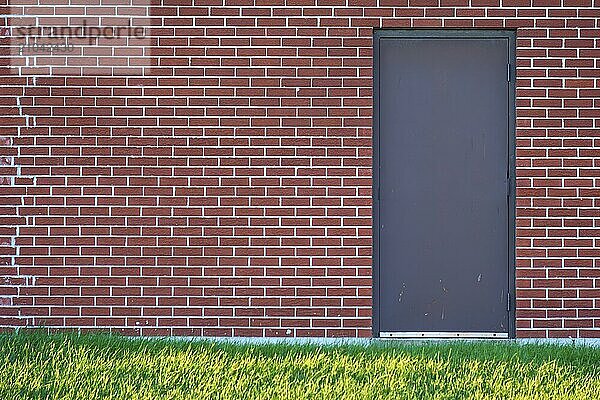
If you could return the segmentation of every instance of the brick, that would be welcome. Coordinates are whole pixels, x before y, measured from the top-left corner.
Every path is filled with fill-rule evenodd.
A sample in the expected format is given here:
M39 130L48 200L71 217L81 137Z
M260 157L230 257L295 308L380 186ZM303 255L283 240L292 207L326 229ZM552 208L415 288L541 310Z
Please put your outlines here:
M0 291L0 302L8 317L0 320L0 331L24 325L24 316L34 316L36 324L60 328L111 329L134 335L278 336L363 337L371 335L371 212L373 28L517 28L517 269L518 283L517 337L597 337L593 299L597 297L597 197L598 119L598 34L591 0L435 0L359 1L321 0L269 1L225 0L192 7L188 0L154 10L162 23L152 28L157 40L151 51L161 61L144 75L105 75L90 57L77 62L93 69L62 69L63 76L38 76L34 86L30 68L0 76L4 89L0 102L0 180L5 196L0 200L1 242L0 269L8 279L10 298ZM113 62L143 63L132 48L118 47ZM35 275L37 284L20 277L16 273ZM139 319L142 307L158 307ZM87 12L94 17L98 9L90 6Z

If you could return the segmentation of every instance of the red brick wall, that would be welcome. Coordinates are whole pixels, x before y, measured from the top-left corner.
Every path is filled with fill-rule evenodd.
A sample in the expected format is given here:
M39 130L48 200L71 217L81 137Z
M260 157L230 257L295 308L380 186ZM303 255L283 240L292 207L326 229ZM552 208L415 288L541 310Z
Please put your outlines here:
M0 326L7 328L30 326L104 328L136 335L371 336L371 196L372 28L485 28L517 30L517 258L517 334L521 337L600 337L600 250L595 249L600 233L600 134L600 0L417 0L413 1L301 0L168 0L144 9L152 25L144 57L120 44L111 43L117 53L80 61L74 58L55 70L27 68L9 51L10 38L2 38L0 137L1 141ZM107 70L103 60L117 64L128 59L135 70ZM51 15L66 10L40 7Z

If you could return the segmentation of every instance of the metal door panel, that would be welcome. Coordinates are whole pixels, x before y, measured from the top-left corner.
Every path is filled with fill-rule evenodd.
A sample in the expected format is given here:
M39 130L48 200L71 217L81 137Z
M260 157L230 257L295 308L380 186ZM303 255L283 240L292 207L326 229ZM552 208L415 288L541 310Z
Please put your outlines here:
M509 121L510 89L506 74L510 55L508 37L382 37L377 38L377 48L376 160L377 211L376 242L378 331L385 334L392 332L429 332L433 334L462 332L509 333L510 250L509 211Z

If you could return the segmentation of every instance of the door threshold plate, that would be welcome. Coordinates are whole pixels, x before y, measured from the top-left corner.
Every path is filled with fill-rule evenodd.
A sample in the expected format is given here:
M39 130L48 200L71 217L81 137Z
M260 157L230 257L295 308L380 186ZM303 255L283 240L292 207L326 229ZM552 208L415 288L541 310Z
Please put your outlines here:
M502 332L494 333L496 332L380 332L380 337L383 338L455 338L470 338L474 339L476 338L497 339L508 339L508 333Z

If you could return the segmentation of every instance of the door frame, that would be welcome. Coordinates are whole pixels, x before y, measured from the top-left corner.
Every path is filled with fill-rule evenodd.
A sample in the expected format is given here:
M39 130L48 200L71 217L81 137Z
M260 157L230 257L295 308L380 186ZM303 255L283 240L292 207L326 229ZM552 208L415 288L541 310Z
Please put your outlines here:
M507 71L509 88L508 99L508 158L507 162L508 174L508 257L507 274L509 295L508 300L508 338L516 338L516 241L515 237L516 183L516 163L515 159L516 143L516 50L516 30L466 30L449 29L429 30L413 29L399 30L375 29L373 35L373 146L372 191L373 218L372 233L373 238L372 273L372 331L373 337L380 337L380 289L379 285L380 269L379 248L380 230L379 178L380 160L380 136L379 61L379 42L381 38L393 38L404 39L408 38L463 39L506 39L508 43L508 58L509 66Z

